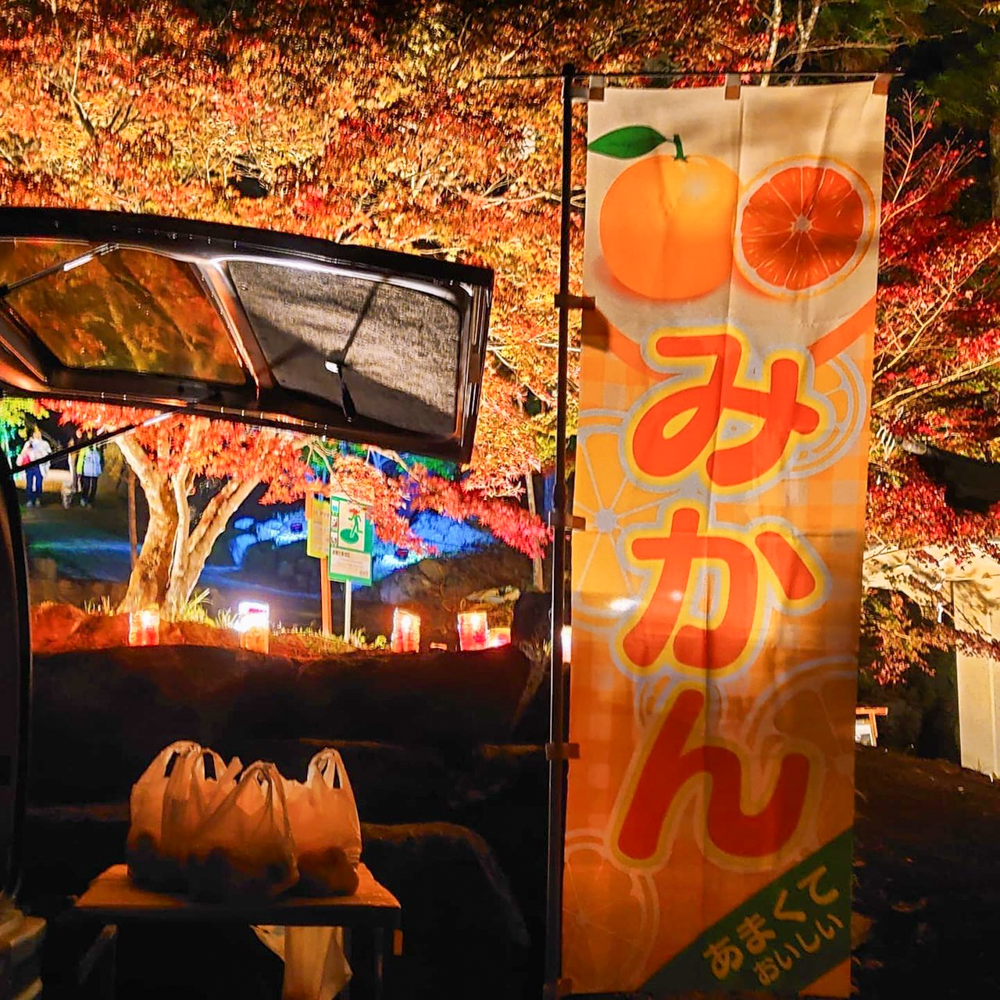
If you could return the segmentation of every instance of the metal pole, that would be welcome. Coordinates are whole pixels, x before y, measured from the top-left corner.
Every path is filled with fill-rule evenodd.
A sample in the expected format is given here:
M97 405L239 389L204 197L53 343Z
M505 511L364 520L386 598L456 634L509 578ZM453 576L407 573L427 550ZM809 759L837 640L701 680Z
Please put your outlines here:
M344 632L343 637L345 642L349 642L351 634L352 614L352 581L345 581L344 614Z
M565 588L567 507L566 471L566 419L567 415L571 178L572 138L572 88L576 68L568 63L562 70L562 147L558 347L555 477L553 505L551 640L551 697L549 767L548 852L545 964L545 993L552 1000L558 996L561 969L564 821L565 734L564 729L564 671L562 645Z

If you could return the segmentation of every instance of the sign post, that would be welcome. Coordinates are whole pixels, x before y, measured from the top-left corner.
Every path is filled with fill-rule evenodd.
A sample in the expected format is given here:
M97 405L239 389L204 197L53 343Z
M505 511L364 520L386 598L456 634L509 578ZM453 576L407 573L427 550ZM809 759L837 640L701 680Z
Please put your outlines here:
M349 642L351 631L352 599L352 583L370 585L372 578L372 562L373 532L366 506L346 498L335 497L330 500L328 579L345 583L344 608L344 639Z
M327 556L322 556L320 560L320 582L322 635L332 635L332 613L331 590Z
M320 560L321 627L323 635L330 635L332 631L332 614L330 581L328 565L330 526L330 503L327 498L311 494L306 495L307 541L307 555Z

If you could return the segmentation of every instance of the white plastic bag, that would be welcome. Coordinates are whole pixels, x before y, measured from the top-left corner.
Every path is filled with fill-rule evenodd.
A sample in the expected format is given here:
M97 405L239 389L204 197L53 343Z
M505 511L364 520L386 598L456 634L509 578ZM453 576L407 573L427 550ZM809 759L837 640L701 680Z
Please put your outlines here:
M297 883L296 849L290 829L281 775L272 763L256 762L246 769L237 784L215 807L211 815L195 834L189 855L188 870L190 889L197 897L214 900L271 897L277 895Z
M284 781L291 829L298 852L299 883L296 892L305 895L320 895L353 894L358 888L357 866L360 860L362 847L360 824L353 792L341 755L334 748L327 748L316 754L310 762L306 782Z
M130 804L131 822L127 846L130 873L136 882L150 887L179 890L185 888L187 856L195 833L211 814L218 802L235 787L235 778L243 764L235 757L226 769L219 754L190 741L179 741L164 748L133 788Z
M162 827L164 799L170 778L181 761L201 751L199 744L189 741L176 741L161 751L134 785L130 797L130 826L126 847L126 854L129 872L134 881L152 888L179 888L183 886L184 874L175 860L163 853L162 846Z
M164 795L161 843L161 853L176 862L183 871L195 836L202 825L208 821L217 806L236 786L236 776L243 769L239 758L233 758L228 767L224 765L222 758L213 751L205 748L183 757L177 761L168 779Z
M256 926L252 928L261 942L285 962L282 1000L329 1000L338 995L350 979L352 973L343 950L343 929L339 927L275 926Z

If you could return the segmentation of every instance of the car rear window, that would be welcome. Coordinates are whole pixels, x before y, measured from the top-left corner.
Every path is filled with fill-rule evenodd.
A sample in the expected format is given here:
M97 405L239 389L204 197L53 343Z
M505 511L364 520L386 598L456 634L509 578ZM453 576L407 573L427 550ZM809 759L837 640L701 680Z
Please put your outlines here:
M120 247L85 261L67 271L58 271L11 290L4 299L23 324L30 329L61 364L71 368L94 368L153 374L228 384L242 384L247 378L224 321L195 269L185 262L143 249ZM93 244L18 239L0 241L0 281L9 284L96 249Z

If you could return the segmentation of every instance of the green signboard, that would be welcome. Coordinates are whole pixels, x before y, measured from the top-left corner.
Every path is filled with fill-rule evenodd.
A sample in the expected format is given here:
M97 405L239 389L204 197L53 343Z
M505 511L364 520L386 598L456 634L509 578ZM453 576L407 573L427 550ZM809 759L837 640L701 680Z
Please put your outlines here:
M848 830L787 871L704 932L656 973L642 988L657 997L675 991L703 989L706 980L714 980L725 991L766 991L772 995L798 994L850 953L850 887L851 881L852 831Z
M330 500L329 576L331 580L369 585L372 580L373 529L365 506L349 499L335 497Z

